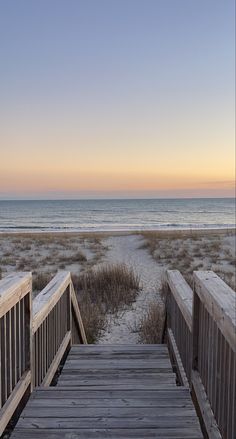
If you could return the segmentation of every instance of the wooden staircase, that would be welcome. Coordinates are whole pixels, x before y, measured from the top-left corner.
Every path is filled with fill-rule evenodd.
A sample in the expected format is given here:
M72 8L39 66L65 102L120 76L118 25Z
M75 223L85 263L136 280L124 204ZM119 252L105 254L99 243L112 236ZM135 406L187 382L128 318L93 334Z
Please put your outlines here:
M194 272L194 291L177 270L167 271L168 288L165 336L168 345L115 345L88 345L77 298L69 272L59 272L43 290L32 300L32 273L9 274L0 281L0 435L11 432L20 413L20 417L12 434L11 439L57 438L72 439L167 438L171 439L202 438L199 422L191 397L196 405L206 439L236 439L236 334L236 293L213 272ZM60 376L56 376L64 363Z
M12 435L12 439L61 438L69 439L82 438L87 439L128 438L170 438L174 439L191 438L203 438L188 388L176 385L176 377L173 372L169 357L167 346L163 345L135 345L131 346L121 345L112 346L106 345L73 345L69 353L56 386L47 388L39 387L32 394Z

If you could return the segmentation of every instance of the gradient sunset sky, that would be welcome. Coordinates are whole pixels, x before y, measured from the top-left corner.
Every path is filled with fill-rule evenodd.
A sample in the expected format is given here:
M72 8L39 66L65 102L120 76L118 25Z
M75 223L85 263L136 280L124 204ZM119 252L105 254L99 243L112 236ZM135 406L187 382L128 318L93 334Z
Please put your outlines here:
M65 198L128 197L187 197L234 196L235 115L234 106L234 0L1 0L0 8L0 198Z

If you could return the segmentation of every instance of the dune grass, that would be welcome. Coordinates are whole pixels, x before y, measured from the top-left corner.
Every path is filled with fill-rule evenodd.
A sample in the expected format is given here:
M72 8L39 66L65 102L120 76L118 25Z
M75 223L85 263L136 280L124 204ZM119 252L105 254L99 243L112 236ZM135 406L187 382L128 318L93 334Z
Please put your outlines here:
M150 303L147 310L141 319L140 324L139 330L139 334L140 342L146 344L156 344L161 343L163 329L164 325L165 313L165 308L164 303L156 302L156 301Z
M114 314L132 303L135 299L140 288L140 283L139 278L132 269L123 264L117 264L115 265L107 265L96 269L92 269L81 275L72 277L75 289L76 290L87 336L90 343L94 342L104 328L106 323L106 315L110 313Z
M162 280L162 285L160 291L160 296L161 300L155 301L150 302L146 311L142 317L139 323L138 329L140 342L146 344L157 344L162 343L162 338L164 329L166 313L166 302L169 289L165 275Z

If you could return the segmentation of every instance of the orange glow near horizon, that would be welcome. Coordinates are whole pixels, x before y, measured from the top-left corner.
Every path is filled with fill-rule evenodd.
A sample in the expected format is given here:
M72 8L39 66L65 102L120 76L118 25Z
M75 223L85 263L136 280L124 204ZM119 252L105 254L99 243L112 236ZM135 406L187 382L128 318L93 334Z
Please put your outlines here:
M146 172L139 172L134 168L130 172L117 169L112 170L110 166L110 171L103 170L95 172L87 171L72 169L74 170L49 168L43 169L31 169L10 171L2 170L0 177L0 183L1 191L18 194L24 193L29 194L45 193L46 197L48 192L52 191L78 195L82 192L93 192L97 193L101 192L109 194L119 192L124 196L130 192L146 192L155 193L157 190L157 195L161 192L170 194L174 191L179 190L187 195L192 190L199 192L199 196L210 196L213 191L215 195L234 196L234 176L232 171L231 175L222 172L222 169L217 173L203 171L197 175L190 171L183 173L173 170L173 174L169 168L167 173L161 170Z
M24 142L14 139L14 144L20 145L17 149L17 154L13 154L16 149L11 146L9 139L5 139L6 145L1 155L0 170L0 194L15 194L17 198L23 194L29 194L47 193L52 191L65 194L79 196L80 192L106 193L112 196L112 192L119 193L123 196L131 192L149 193L159 195L178 191L187 196L192 189L195 196L211 196L212 192L216 196L234 196L234 153L233 148L225 148L226 154L221 154L224 149L222 143L210 148L204 145L197 148L193 145L186 149L177 144L175 139L170 138L168 144L166 137L162 142L153 140L147 145L139 139L134 139L128 147L118 147L117 140L113 142L110 138L110 149L105 141L103 146L100 138L90 139L91 144L78 138L78 144L85 144L84 148L78 147L75 138L70 146L61 143L49 145L42 136L41 142L46 146L39 148L39 141L34 142L33 137ZM190 139L186 138L185 142L190 143ZM34 148L30 148L30 144L34 144ZM157 145L164 143L165 147Z

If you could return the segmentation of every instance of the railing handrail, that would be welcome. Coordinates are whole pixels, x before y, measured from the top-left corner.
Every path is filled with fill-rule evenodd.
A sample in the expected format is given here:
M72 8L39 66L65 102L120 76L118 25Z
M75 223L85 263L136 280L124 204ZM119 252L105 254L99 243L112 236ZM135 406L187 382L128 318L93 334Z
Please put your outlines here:
M211 316L214 318L215 322L234 352L236 352L236 299L235 292L217 275L212 271L194 271L194 281L195 291Z
M236 352L236 298L235 293L232 288L225 283L214 271L193 271L194 283L195 291L205 306L209 313L213 317L222 333L230 345L234 352ZM193 300L193 291L182 275L178 270L167 270L167 280L172 293L191 332L192 330Z
M167 280L171 290L171 292L175 298L176 301L188 326L190 331L192 330L192 322L193 300L193 292L189 285L181 274L178 270L167 270Z
M32 277L31 273L23 272L18 272L16 273L12 273L0 280L0 318L3 316L17 303L30 291L32 290Z
M32 323L32 328L34 334L38 328L42 323L55 305L71 282L70 272L60 271L53 278L46 286L33 300Z

